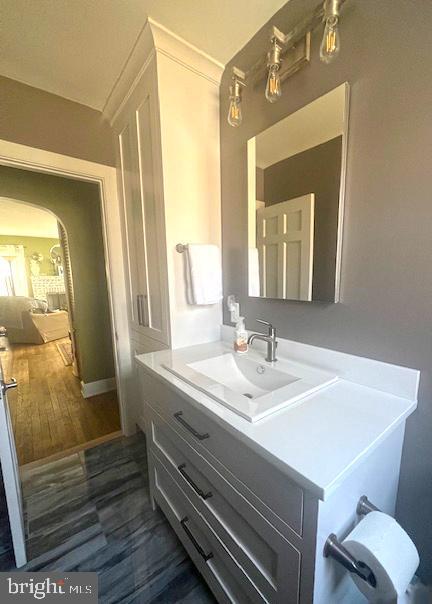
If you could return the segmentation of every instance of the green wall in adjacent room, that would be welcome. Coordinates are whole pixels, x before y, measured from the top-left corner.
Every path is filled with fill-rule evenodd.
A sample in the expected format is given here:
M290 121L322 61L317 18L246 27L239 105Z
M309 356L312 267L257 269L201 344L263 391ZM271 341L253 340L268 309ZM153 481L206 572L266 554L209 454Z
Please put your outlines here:
M74 325L76 332L81 381L87 383L115 376L107 283L105 268L99 188L96 184L4 166L0 166L0 196L27 203L50 210L61 221L67 232L69 245L74 287L75 309Z
M29 292L29 296L33 295L32 290L30 264L30 258L32 254L36 252L43 255L43 259L40 265L40 275L47 276L52 276L56 275L55 269L53 264L50 260L50 249L55 245L59 244L59 239L40 237L35 237L16 235L6 235L0 234L0 245L20 245L24 247L24 252L26 263L26 270Z

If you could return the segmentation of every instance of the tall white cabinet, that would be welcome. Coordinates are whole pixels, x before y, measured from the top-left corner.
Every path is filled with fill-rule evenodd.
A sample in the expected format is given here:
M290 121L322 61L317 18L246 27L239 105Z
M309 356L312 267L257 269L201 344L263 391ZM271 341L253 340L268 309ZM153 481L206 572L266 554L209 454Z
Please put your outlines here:
M131 340L137 349L149 351L162 349L170 346L169 307L167 275L163 188L162 184L160 134L155 60L152 60L145 71L138 86L116 119L114 126L118 142L118 162L122 189L124 238L126 247L128 286L128 314Z
M218 339L222 320L222 303L208 306L192 306L188 304L185 280L185 257L174 250L177 243L192 243L221 244L219 126L219 87L223 66L149 19L111 95L104 112L112 124L117 142L117 162L122 210L122 224L128 280L128 322L133 355L141 353L202 343ZM137 391L137 377L132 376L130 387Z

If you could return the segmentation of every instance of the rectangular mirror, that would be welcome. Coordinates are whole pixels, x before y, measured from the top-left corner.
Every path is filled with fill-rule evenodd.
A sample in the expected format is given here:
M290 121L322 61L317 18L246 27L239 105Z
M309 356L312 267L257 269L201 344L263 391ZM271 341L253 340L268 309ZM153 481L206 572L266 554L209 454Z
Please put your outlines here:
M347 135L349 86L346 82L275 124L248 141L248 228L249 296L304 301L334 302L339 300L339 288Z

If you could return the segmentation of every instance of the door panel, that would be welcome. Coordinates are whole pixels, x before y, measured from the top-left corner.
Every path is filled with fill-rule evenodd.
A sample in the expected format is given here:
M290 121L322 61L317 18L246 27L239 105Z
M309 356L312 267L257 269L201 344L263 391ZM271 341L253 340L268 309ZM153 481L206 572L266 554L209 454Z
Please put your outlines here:
M17 567L23 566L26 562L25 533L23 515L23 508L20 477L15 444L7 398L2 368L0 363L0 458L12 538L16 564Z
M257 210L257 242L261 279L261 296L279 298L308 301L312 300L313 255L314 223L314 194L310 194L283 202L261 209Z

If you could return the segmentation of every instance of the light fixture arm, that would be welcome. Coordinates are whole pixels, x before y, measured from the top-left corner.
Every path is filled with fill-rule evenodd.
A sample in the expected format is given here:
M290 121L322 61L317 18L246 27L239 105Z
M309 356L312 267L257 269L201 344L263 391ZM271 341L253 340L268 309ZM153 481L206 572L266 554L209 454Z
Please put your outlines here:
M241 89L246 86L245 77L245 73L236 67L233 67L232 72L232 82L230 86L230 96L241 97Z
M341 0L325 0L323 9L324 15L324 19L326 20L330 18L335 18L333 17L339 18L340 12L340 10Z
M272 45L270 50L267 56L267 66L273 68L278 69L280 68L282 47L280 45L276 36L274 36L271 41Z
M320 26L325 18L326 13L325 8L328 4L328 10L337 10L337 15L339 16L341 8L347 0L325 0L325 2L321 2L292 28L289 32L285 34L277 26L272 26L270 33L270 39L276 39L281 48L280 54L282 58L285 53L293 47L309 33ZM266 70L267 62L260 59L245 73L245 80L247 81L256 77L261 72Z

